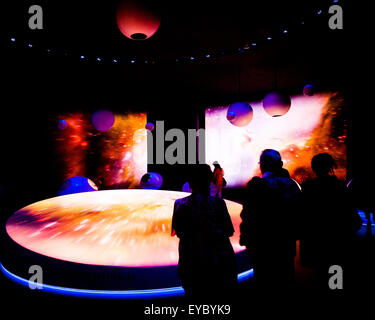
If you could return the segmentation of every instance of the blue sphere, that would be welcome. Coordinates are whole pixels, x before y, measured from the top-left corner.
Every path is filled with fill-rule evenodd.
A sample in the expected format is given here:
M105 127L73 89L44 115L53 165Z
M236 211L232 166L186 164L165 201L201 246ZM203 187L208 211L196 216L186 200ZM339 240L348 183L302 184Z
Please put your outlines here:
M146 173L146 174L142 176L141 181L141 187L144 189L152 189L156 190L161 188L163 182L163 178L162 177L159 173L151 172L150 173Z
M68 126L68 124L66 120L59 120L57 125L58 129L63 130L65 130Z
M253 117L253 110L251 106L247 103L243 102L236 102L232 104L228 107L227 114L227 120L232 124L236 126L243 127L248 125L251 121Z
M80 176L76 176L68 179L63 183L58 192L59 197L60 196L70 194L79 193L84 192L97 191L98 189L94 182L87 178Z
M315 92L315 87L312 85L309 84L307 85L303 88L303 94L306 96L313 96Z

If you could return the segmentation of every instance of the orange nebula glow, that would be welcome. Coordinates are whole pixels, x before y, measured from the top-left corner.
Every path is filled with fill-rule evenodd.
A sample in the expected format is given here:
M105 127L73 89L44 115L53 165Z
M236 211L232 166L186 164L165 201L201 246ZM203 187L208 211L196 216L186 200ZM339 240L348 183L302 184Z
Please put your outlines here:
M278 150L283 158L284 166L290 173L292 177L300 183L313 176L310 164L313 156L318 153L327 152L333 156L339 166L335 173L339 178L344 179L346 174L346 148L347 126L345 116L345 101L337 93L316 93L314 96L297 96L291 97L291 109L284 115L276 118L268 115L263 108L261 101L248 103L252 106L254 114L252 121L245 127L234 127L226 118L227 106L210 108L206 110L206 158L209 165L218 160L225 172L225 178L229 186L244 186L254 176L260 176L258 160L262 150L269 148Z
M131 113L115 114L115 122L111 129L105 132L98 132L93 126L90 121L90 115L79 112L61 115L56 120L65 120L68 125L65 130L58 130L55 128L54 132L56 143L56 158L58 162L57 167L61 168L62 177L61 182L73 176L83 176L95 181L102 177L105 186L109 188L133 188L138 187L142 176L147 172L147 136L145 126L147 121L145 113Z

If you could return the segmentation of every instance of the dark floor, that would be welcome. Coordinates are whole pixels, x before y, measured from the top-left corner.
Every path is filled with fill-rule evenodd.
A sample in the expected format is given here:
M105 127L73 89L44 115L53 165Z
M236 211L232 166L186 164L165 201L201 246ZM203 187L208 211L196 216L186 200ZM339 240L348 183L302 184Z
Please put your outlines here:
M269 315L280 317L283 313L290 317L301 319L308 318L313 315L326 318L329 312L337 319L338 314L344 312L347 308L354 309L356 317L373 310L375 296L375 282L373 274L375 270L375 226L374 221L368 228L365 223L358 233L353 247L348 249L350 253L350 263L343 272L344 290L321 290L316 272L300 266L298 254L296 260L296 288L292 295L283 294L275 294L273 288L268 288L269 293L264 297L259 297L254 289L254 284L252 280L240 285L237 291L231 295L231 299L217 302L208 300L198 303L225 304L231 304L231 311L229 315L214 316L204 315L203 318L249 319L257 312L262 312L261 319L265 318ZM171 316L144 315L145 308L153 306L180 306L184 308L191 302L183 297L171 299L147 300L143 301L86 299L50 294L22 287L8 279L0 271L0 286L1 290L0 305L5 309L11 310L10 315L17 319L22 316L29 318L52 318L58 316L65 316L72 319L85 318L107 318L115 316L120 319L171 319ZM230 194L224 194L225 198L235 200L241 198L241 190L236 190ZM196 319L197 315L180 314L178 318L187 319ZM17 209L3 204L2 212L13 212ZM5 214L0 217L4 226L6 219ZM10 204L15 202L8 199Z
M358 233L358 237L352 249L353 253L352 262L344 272L344 290L322 290L317 287L317 276L313 270L301 267L299 263L299 257L296 258L296 290L292 295L274 294L272 288L269 288L269 295L261 298L254 291L253 281L242 284L236 293L232 295L232 299L217 302L208 300L198 303L225 304L231 304L231 311L229 315L214 316L218 318L235 319L239 318L250 319L252 314L259 311L265 314L281 315L284 311L291 316L301 319L312 314L336 314L350 308L355 308L357 315L370 310L375 296L375 283L373 274L374 270L375 228L373 224L370 229L364 225ZM182 297L178 298L139 301L119 300L106 300L76 298L45 293L19 286L1 274L1 305L12 310L11 313L15 319L23 315L31 318L52 317L59 315L64 315L74 319L84 316L97 318L114 316L126 319L171 319L172 316L145 315L145 307L158 306L177 306L184 307L191 302ZM180 314L178 318L187 319L196 319L197 315ZM204 315L203 318L212 318L212 316Z

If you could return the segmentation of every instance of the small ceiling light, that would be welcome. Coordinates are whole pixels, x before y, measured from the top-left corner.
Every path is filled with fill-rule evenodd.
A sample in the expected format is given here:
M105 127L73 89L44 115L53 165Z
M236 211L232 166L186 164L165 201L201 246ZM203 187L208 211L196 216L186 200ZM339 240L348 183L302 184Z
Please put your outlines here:
M210 58L210 54L206 54L205 58L206 56L206 58Z
M80 58L83 59L86 57L82 55L81 54Z
M287 34L288 32L287 28L286 30L285 28L283 31L284 34Z
M99 62L101 61L101 58L99 57L98 56L96 60Z
M15 42L16 40L16 39L12 37L11 39L10 37L11 42Z
M30 48L34 47L33 46L33 45L29 43L28 46Z
M133 64L135 63L135 60L133 60L129 61Z
M113 59L113 62L116 63L119 61L117 59Z
M271 40L273 39L269 36L268 38L267 36L267 40Z
M190 57L190 60L195 60L195 58L194 57Z
M318 10L317 13L319 15L323 14L322 13L322 10Z
M256 46L256 43L254 42L253 41L252 46Z

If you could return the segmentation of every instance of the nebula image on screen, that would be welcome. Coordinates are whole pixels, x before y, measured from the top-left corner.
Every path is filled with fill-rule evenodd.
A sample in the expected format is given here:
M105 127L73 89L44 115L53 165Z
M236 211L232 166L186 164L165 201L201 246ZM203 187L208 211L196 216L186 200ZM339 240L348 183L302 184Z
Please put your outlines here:
M210 164L217 160L224 170L225 176L228 186L237 187L245 186L252 177L261 175L258 162L262 151L269 148L278 150L281 154L285 168L290 172L291 177L300 183L313 176L311 168L311 159L315 154L326 152L333 156L338 166L334 173L340 178L345 179L346 173L346 150L347 128L345 101L337 92L323 92L308 96L291 96L291 108L286 114L278 117L272 117L265 112L261 101L248 102L253 110L253 117L249 124L243 127L236 126L230 123L227 118L227 111L230 105L210 107L205 111L206 145L206 161Z
M57 259L78 263L108 266L147 267L176 265L178 261L178 238L171 235L171 226L174 203L176 199L186 197L189 193L172 191L130 189L126 190L106 190L66 195L40 201L27 206L19 210L10 217L6 224L6 230L11 239L20 245L34 252ZM242 209L242 205L225 199L236 233L230 238L235 252L243 251L244 247L239 246L239 226L241 222L240 214Z
M147 135L145 127L147 120L146 113L127 112L114 114L114 122L110 129L106 131L98 131L92 123L92 116L90 113L78 112L58 115L56 119L52 119L52 123L55 124L53 131L56 142L56 148L55 157L57 160L57 168L60 170L62 182L74 176L81 176L86 177L95 182L101 180L104 185L108 188L134 188L139 187L140 179L147 171ZM61 127L61 123L67 124Z

